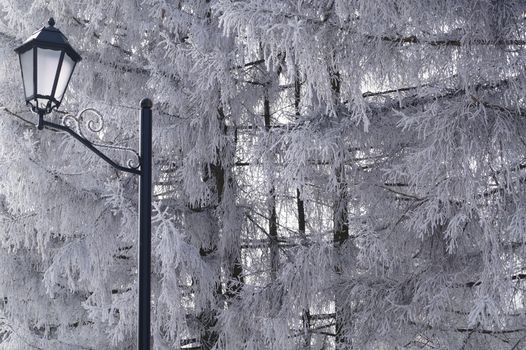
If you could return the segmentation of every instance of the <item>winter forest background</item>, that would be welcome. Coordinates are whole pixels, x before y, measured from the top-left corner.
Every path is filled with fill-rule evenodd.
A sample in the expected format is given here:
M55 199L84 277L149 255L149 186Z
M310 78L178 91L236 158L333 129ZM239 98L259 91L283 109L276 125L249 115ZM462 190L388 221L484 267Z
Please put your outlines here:
M105 115L104 132L88 136L116 145L137 148L139 101L148 96L154 100L153 340L156 349L238 350L285 349L526 349L526 1L510 0L121 0L0 0L0 349L133 349L135 340L136 294L137 177L115 171L70 137L48 130L36 132L35 117L24 104L22 82L15 48L53 15L59 28L84 58L75 71L61 111L51 117L57 123L64 115L94 106ZM117 152L111 155L124 161L128 155Z

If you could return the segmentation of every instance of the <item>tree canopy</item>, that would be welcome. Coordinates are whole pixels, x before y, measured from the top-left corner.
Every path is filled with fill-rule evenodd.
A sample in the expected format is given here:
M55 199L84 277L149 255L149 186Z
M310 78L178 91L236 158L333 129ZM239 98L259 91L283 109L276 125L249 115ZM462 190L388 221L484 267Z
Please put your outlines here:
M133 349L135 342L137 283L137 177L113 169L69 136L53 130L36 131L36 116L24 106L22 81L14 48L51 17L84 59L76 69L60 111L49 117L57 123L93 106L102 113L85 113L78 125L94 142L137 149L139 101L145 96L154 100L154 187L152 287L152 333L154 349L247 350L276 349L520 349L526 347L525 281L526 277L526 105L526 2L519 0L328 0L267 1L259 0L154 0L132 1L0 0L0 337L0 349ZM115 148L110 155L124 164L131 155Z

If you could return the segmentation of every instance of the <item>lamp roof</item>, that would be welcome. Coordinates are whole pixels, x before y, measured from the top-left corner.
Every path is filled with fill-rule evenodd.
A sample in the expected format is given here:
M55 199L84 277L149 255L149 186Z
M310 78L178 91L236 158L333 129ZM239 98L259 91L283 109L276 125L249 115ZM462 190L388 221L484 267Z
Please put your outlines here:
M43 27L32 34L22 45L14 50L19 54L20 54L34 47L38 47L48 49L57 49L64 50L75 62L79 62L83 58L73 49L68 40L60 30L54 27L55 23L54 19L50 18L48 22L49 26Z

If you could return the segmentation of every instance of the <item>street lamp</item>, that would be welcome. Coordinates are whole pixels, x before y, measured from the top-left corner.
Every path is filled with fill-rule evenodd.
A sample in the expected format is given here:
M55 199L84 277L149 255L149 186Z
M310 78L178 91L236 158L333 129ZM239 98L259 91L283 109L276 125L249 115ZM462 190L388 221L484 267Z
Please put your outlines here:
M114 161L100 150L101 145L92 143L81 133L70 128L64 119L62 125L45 120L44 116L59 108L76 64L81 60L81 56L75 51L66 38L55 26L55 22L52 17L48 22L49 26L41 28L32 35L19 47L15 49L19 56L26 102L39 117L37 127L41 130L47 128L64 131L72 136L113 167L119 170L140 176L139 197L139 237L138 251L139 261L138 272L139 296L138 301L137 346L138 350L150 350L150 310L151 236L152 162L152 101L146 98L141 101L141 113L140 120L141 130L139 162L137 166L122 165Z
M81 56L77 53L69 43L67 39L58 29L54 27L55 22L52 17L48 23L49 27L44 27L34 33L19 47L14 51L18 53L22 72L26 103L31 106L32 110L39 115L39 121L38 128L43 129L43 116L58 108L61 103L68 84L77 63L81 60Z

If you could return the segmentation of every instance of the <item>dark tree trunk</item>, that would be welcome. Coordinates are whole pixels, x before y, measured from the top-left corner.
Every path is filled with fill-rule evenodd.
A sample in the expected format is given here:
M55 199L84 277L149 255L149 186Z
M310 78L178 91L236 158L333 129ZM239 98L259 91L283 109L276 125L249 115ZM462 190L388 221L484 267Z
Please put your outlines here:
M335 271L337 275L341 275L342 268L341 257L341 246L349 239L347 185L346 181L344 160L345 154L342 148L335 158L335 175L337 186L335 196L333 211L333 223L334 227L333 240L335 255ZM350 340L345 337L344 326L346 322L345 317L345 306L341 296L338 294L335 295L335 310L336 350L342 350L350 348ZM334 95L335 103L339 103L341 84L341 78L339 72L332 72L331 77L331 85Z
M275 189L272 183L269 193L268 206L269 214L268 229L270 244L269 242L270 258L270 272L271 280L276 280L279 267L279 248L278 243L277 220L276 204ZM267 91L266 90L264 100L264 117L265 129L267 133L270 132L271 126L271 121L270 104ZM273 179L269 180L273 182Z

